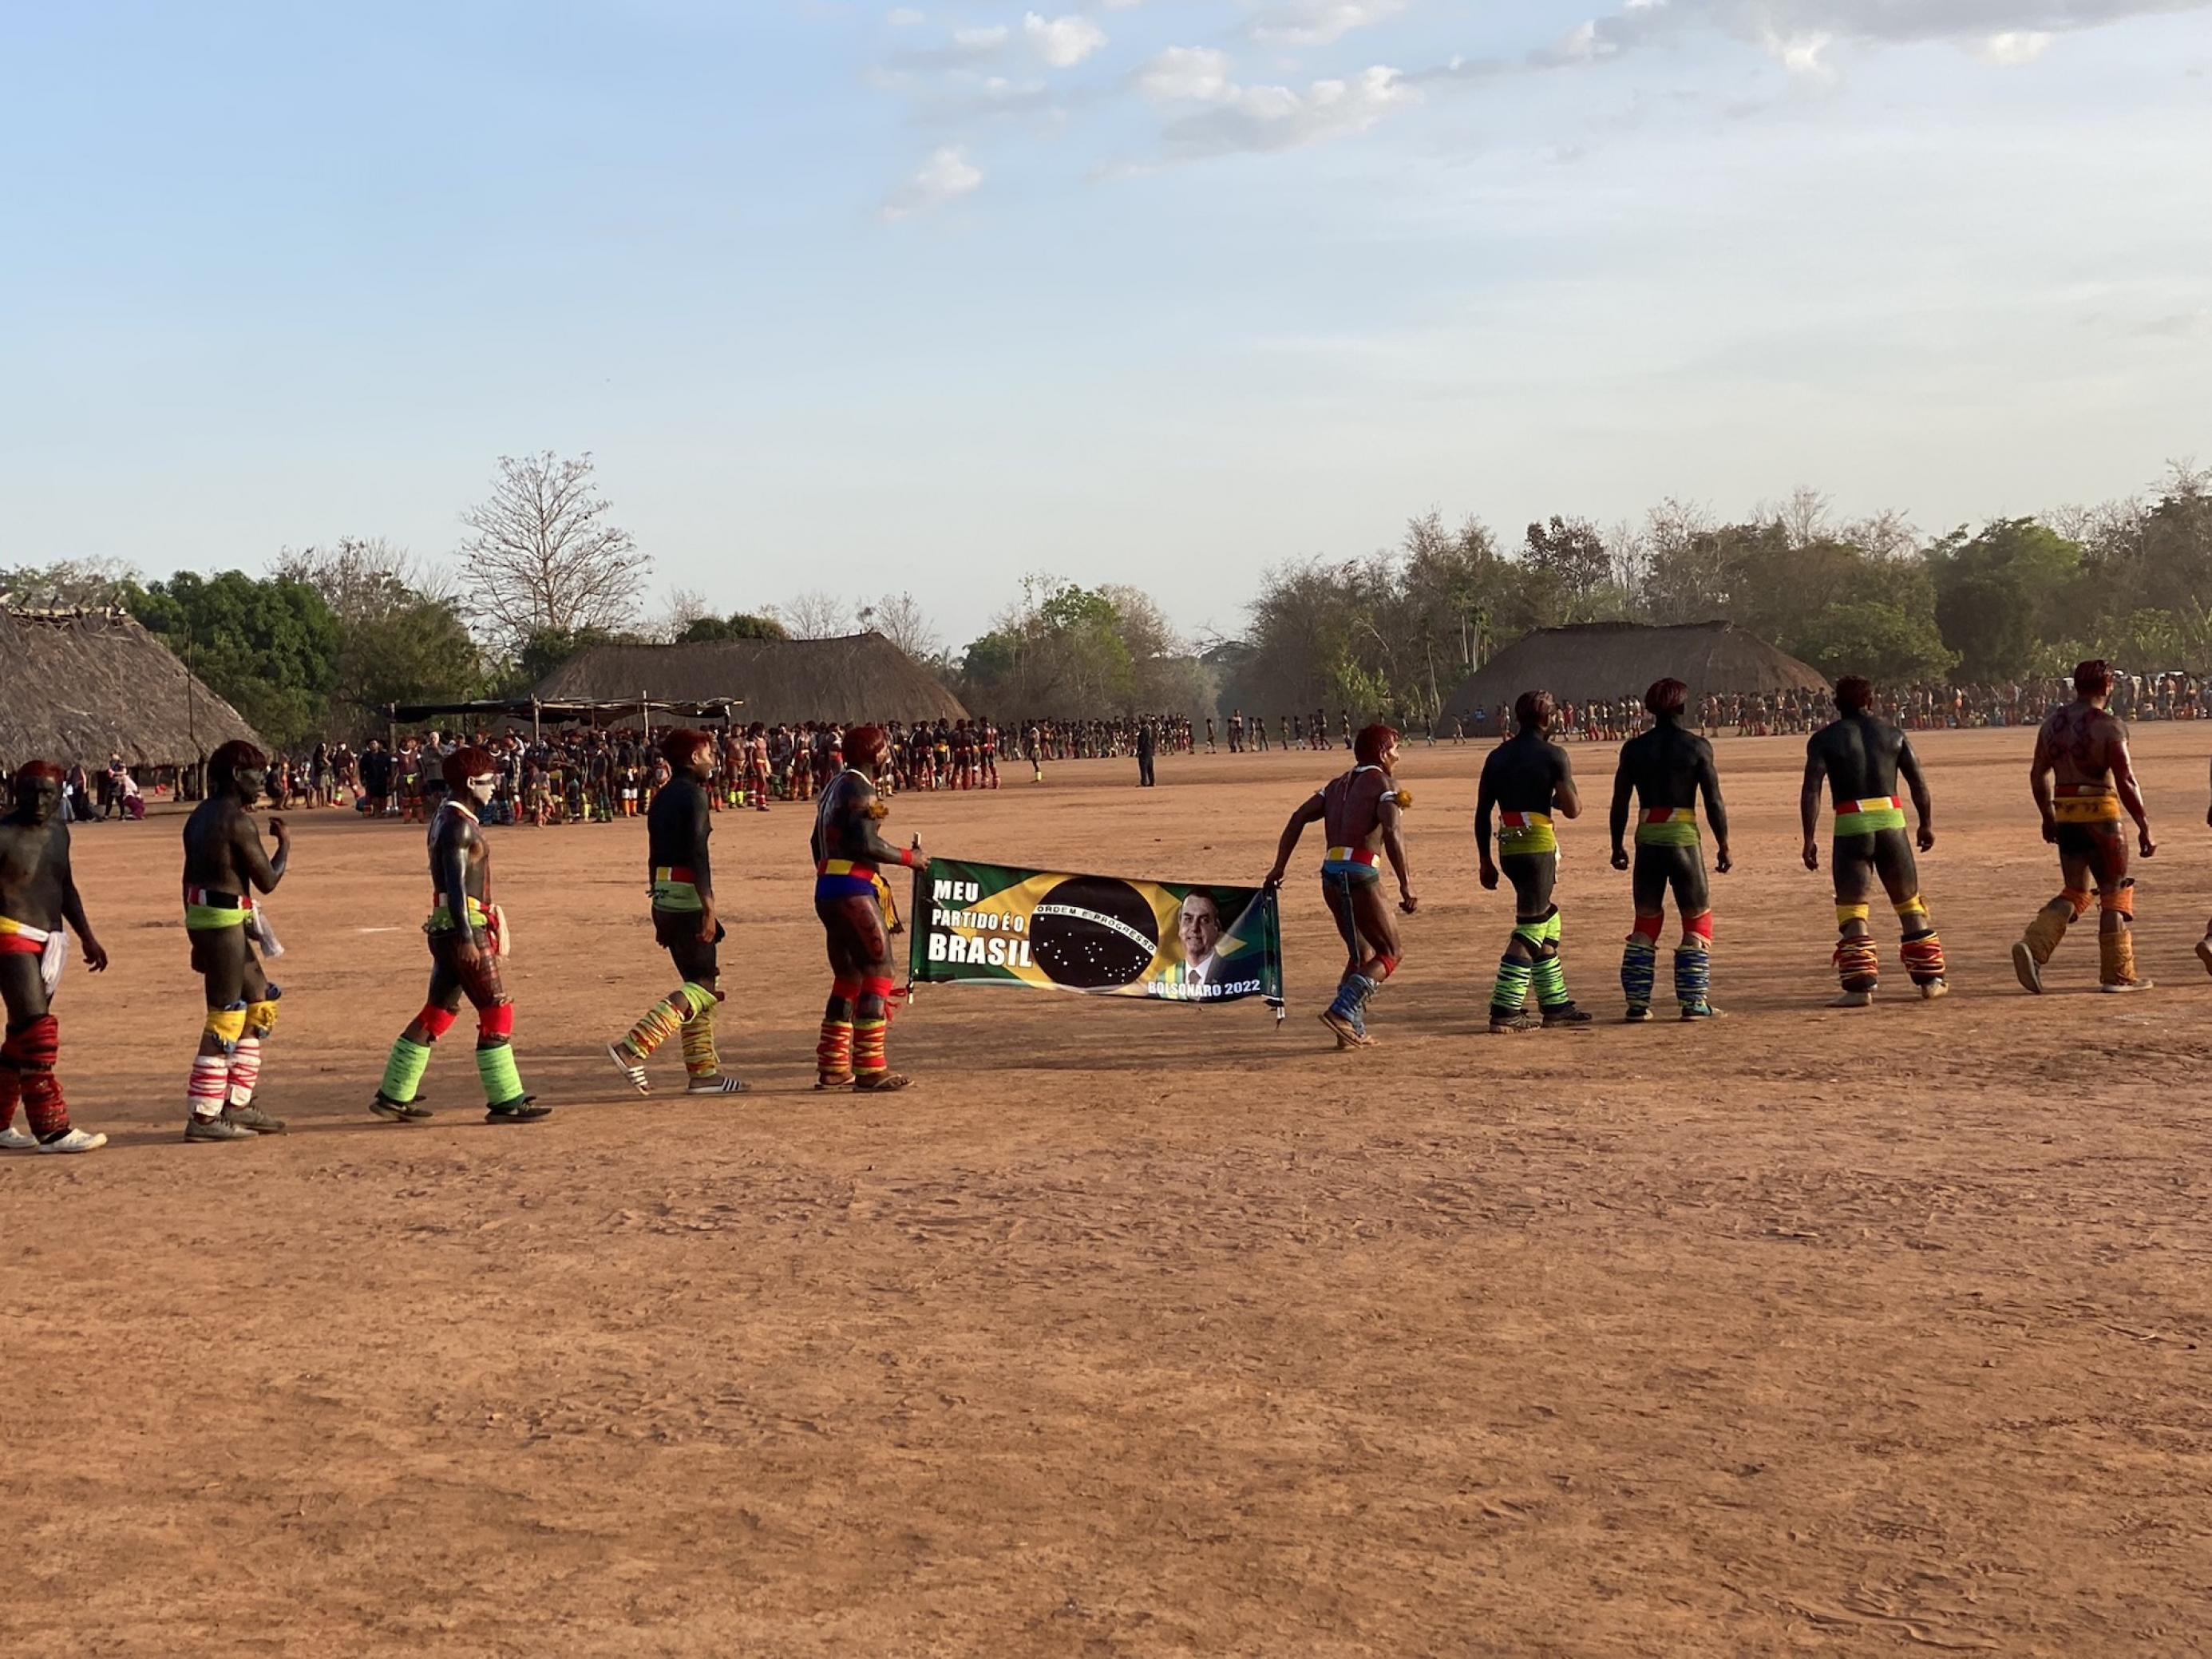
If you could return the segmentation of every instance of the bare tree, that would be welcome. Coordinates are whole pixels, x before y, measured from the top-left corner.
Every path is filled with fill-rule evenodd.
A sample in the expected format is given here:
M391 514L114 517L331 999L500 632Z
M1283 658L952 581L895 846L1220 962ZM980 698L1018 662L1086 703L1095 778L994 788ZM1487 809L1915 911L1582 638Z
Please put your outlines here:
M679 641L693 624L716 613L702 592L684 586L670 590L660 615L649 631L655 641L665 643Z
M852 630L855 617L850 602L821 590L809 590L774 608L774 614L787 626L794 638L816 639L842 636Z
M1801 483L1780 503L1759 502L1753 509L1753 522L1780 524L1792 549L1801 549L1828 537L1832 531L1832 499L1825 492Z
M628 532L609 521L610 504L596 489L592 457L559 458L550 453L500 459L492 495L461 515L471 535L460 550L470 610L514 644L538 633L620 628L633 619L651 562Z
M448 570L420 559L384 538L342 536L333 544L281 550L272 569L274 577L295 580L315 588L341 622L354 624L386 617L398 605L424 602L458 605L457 586Z
M922 607L910 592L883 595L873 605L862 605L856 617L862 628L881 634L906 653L920 661L936 658L942 650L942 639Z

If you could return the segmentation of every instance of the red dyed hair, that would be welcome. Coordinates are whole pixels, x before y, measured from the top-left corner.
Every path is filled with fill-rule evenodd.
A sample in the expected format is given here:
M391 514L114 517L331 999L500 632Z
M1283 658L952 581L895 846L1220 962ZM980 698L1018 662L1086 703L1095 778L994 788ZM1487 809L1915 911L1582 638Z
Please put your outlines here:
M58 786L65 784L65 774L58 764L49 761L36 759L24 763L13 775L13 782L19 788L38 780L48 780Z
M1654 714L1680 714L1686 706L1687 686L1678 678L1662 678L1649 686L1644 701L1646 708Z
M1533 727L1546 725L1557 711L1557 701L1548 690L1537 690L1523 692L1515 702L1514 713L1516 722L1523 726Z
M473 745L458 749L444 758L441 766L441 774L448 788L457 794L464 791L469 778L495 773L499 768L496 758L485 750Z
M889 749L889 740L884 729L879 726L867 725L852 728L846 732L842 750L848 759L861 760L871 758L878 750Z
M267 756L257 746L242 739L232 739L220 745L209 757L208 765L210 776L228 781L242 769L267 769Z
M702 730L678 728L665 734L660 745L662 754L672 768L681 770L690 767L701 751L713 751L715 741L711 734Z
M1401 732L1387 724L1376 723L1364 727L1357 734L1354 743L1355 761L1361 765L1379 765L1391 747L1401 740Z
M2077 693L2086 696L2096 696L2109 693L2112 687L2114 677L2108 663L2103 659L2091 659L2078 664L2073 676L2073 684Z

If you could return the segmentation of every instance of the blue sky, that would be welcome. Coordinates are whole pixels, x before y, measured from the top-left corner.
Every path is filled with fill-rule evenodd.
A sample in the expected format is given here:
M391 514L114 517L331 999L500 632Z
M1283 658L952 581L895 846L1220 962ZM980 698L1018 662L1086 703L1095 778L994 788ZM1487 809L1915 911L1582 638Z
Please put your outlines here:
M1143 0L890 6L805 2L137 6L87 3L0 9L1 563L107 556L147 568L260 567L283 545L374 534L444 557L501 453L591 450L617 513L657 560L656 580L735 608L823 587L863 599L911 589L955 643L975 635L1027 571L1148 586L1186 627L1233 629L1261 569L1288 557L1367 552L1426 507L1480 514L1508 538L1539 514L1623 519L1669 494L1733 513L1812 483L1850 514L1899 507L1923 526L2135 492L2172 456L2212 453L2212 0Z

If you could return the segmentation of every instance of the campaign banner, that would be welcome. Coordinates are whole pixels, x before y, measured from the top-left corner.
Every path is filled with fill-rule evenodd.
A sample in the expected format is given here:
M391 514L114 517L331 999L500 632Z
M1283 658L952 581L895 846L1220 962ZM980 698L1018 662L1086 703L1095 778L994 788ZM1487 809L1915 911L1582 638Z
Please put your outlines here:
M1011 983L1095 995L1212 1005L1261 997L1279 1009L1282 999L1280 924L1276 896L1264 889L1050 872L939 858L916 877L910 951L910 977L915 983Z

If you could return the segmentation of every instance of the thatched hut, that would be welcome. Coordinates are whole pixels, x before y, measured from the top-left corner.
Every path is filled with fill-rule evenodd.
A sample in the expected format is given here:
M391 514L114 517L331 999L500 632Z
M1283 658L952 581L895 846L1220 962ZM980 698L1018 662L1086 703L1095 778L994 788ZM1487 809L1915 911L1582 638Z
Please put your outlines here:
M260 744L260 738L233 708L198 680L161 640L121 611L46 611L0 608L0 754L10 768L34 757L97 769L118 753L133 769L192 767L223 742L237 738Z
M580 650L533 689L543 700L611 701L646 698L656 702L696 703L732 697L743 702L732 717L742 722L794 725L808 721L897 720L909 724L969 718L965 707L935 677L883 635L872 632L847 637L814 640L744 640L672 645L603 645Z
M1542 689L1564 701L1579 702L1641 696L1651 683L1668 677L1686 682L1693 704L1704 696L1761 695L1770 696L1789 690L1825 695L1829 683L1813 667L1726 621L1682 625L1654 626L1622 623L1595 623L1539 630L1501 652L1461 685L1445 704L1448 713L1468 715L1510 703L1523 691Z

